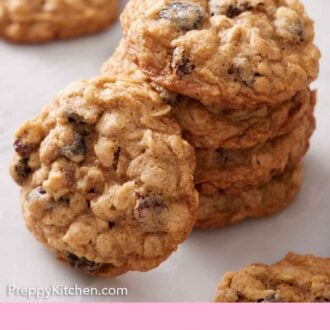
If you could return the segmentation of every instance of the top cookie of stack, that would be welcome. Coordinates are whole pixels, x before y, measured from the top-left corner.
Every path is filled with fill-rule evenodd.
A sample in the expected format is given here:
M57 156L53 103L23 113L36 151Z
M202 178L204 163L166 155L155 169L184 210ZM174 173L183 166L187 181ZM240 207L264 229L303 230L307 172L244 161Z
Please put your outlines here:
M173 0L130 0L122 17L122 23L129 53L133 60L146 75L156 83L165 88L196 99L207 105L237 109L255 108L264 105L273 105L284 101L294 96L296 92L303 89L318 76L320 52L313 43L314 35L312 20L307 16L301 3L295 0L189 0L180 2Z

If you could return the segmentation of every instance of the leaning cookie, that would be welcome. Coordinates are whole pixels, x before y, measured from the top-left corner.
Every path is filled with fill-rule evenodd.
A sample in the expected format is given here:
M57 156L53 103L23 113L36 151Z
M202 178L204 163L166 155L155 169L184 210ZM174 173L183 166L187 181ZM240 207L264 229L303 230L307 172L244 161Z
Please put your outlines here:
M149 83L163 97L164 101L172 105L173 114L183 130L183 135L194 147L218 149L218 148L231 149L237 149L248 148L287 133L297 126L311 105L316 104L316 92L312 92L307 89L297 92L295 96L281 103L271 107L263 106L252 110L248 108L235 111L229 108L220 110L215 107L206 107L197 101L185 96L170 92L151 82L149 78L131 61L127 53L127 47L124 39L122 40L114 53L102 66L101 73L105 75L115 76L129 77L142 80Z
M220 228L232 225L238 223L247 218L258 218L272 215L280 211L289 205L294 199L298 193L301 187L303 179L303 171L301 165L297 165L288 169L282 174L274 177L271 181L262 186L251 189L244 190L234 193L230 193L216 188L210 184L205 184L197 185L197 189L200 195L200 204L198 214L198 219L195 225L196 229L209 229Z
M192 147L181 138L179 126L168 114L170 109L155 92L142 83L129 80L117 80L103 77L77 82L69 87L44 109L42 113L34 119L23 124L16 134L15 146L16 152L10 171L16 182L22 186L22 204L25 223L32 233L61 259L91 275L115 276L131 270L146 271L155 267L165 260L189 234L195 222L198 203L198 197L193 185L193 175L195 160Z
M44 0L45 1L37 0L13 0L0 0L0 36L13 42L22 43L37 43L44 42L56 39L66 39L94 33L102 30L109 26L118 16L119 10L119 4L118 0Z
M297 91L303 89L318 76L320 52L313 43L314 38L313 21L306 15L303 5L297 0L188 0L184 1L168 0L159 1L151 0L130 0L121 18L122 24L130 55L144 73L160 86L196 99L207 105L214 104L235 109L244 109L248 103L250 107L278 104L294 96Z
M293 129L290 133L250 148L233 150L217 149L195 149L197 164L194 179L196 184L209 183L220 189L226 190L237 191L249 189L266 183L270 181L274 175L282 173L286 167L291 166L299 162L306 153L309 147L309 140L315 128L315 120L312 107L310 107L298 126Z
M218 286L215 302L264 302L268 303L283 302L330 302L330 258L322 258L311 255L305 255L305 256L289 253L284 259L274 265L254 264L235 272L226 273Z

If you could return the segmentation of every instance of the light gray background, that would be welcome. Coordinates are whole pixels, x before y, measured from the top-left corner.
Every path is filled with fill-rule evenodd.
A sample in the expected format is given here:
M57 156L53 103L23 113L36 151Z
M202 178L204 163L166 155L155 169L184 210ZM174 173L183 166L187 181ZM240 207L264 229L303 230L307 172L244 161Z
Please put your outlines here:
M126 297L69 297L54 297L48 301L182 301L203 302L212 300L217 282L225 271L238 269L247 264L257 261L271 263L281 258L290 250L300 253L312 253L322 256L330 256L329 234L330 230L330 98L329 86L330 66L330 50L329 25L330 0L304 0L308 11L316 22L317 43L323 52L320 77L315 85L319 91L319 99L317 109L318 129L312 140L311 150L305 160L306 178L302 192L294 204L281 214L265 220L251 220L227 229L204 232L194 232L188 240L169 259L156 269L147 273L132 273L113 279L98 279L82 275L59 262L33 238L23 225L19 204L18 187L13 183L8 174L8 164L13 153L12 146L12 136L22 121L33 116L61 89L72 81L97 75L101 64L111 55L121 36L119 24L104 33L67 42L56 42L39 46L16 46L0 41L0 234L0 301L25 301L25 298L7 297L6 286L13 283L18 287L47 287L53 284L73 285L77 284L81 287L127 287L130 294Z

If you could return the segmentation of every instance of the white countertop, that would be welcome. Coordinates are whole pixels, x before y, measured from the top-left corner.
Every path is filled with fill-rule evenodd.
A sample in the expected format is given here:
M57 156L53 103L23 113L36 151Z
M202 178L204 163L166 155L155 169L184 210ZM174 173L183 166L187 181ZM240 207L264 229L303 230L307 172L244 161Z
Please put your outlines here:
M0 228L0 301L26 301L25 297L7 297L7 285L13 284L17 287L47 287L58 284L69 286L76 284L80 287L123 287L128 289L128 297L51 297L48 301L172 301L208 302L213 299L216 284L225 271L236 270L252 262L272 263L280 259L289 251L300 253L311 253L330 257L330 94L328 90L330 79L330 40L329 36L330 22L328 15L330 11L330 0L303 0L309 13L316 21L317 43L323 54L320 77L314 86L319 90L317 110L318 128L312 140L311 149L305 161L305 181L302 192L292 206L277 216L263 220L250 220L230 228L205 232L194 232L191 236L169 259L156 269L147 273L130 273L114 279L101 279L88 277L58 262L26 229L23 223L19 203L19 189L8 176L8 164L13 154L12 136L22 121L38 113L44 105L61 89L74 80L91 77L98 74L99 67L112 53L120 38L120 29L118 24L104 33L67 42L56 42L39 46L16 46L0 41Z

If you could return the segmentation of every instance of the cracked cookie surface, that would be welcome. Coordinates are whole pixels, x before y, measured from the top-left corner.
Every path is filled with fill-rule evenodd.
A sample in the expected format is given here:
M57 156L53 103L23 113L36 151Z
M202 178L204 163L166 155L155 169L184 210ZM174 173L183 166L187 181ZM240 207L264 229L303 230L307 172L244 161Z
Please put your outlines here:
M294 100L287 101L283 106L284 110L279 106L274 113L274 118L278 112L280 118L284 113L288 114L288 107L294 107L291 117L283 130L287 133L276 138L263 143L259 143L249 148L228 150L224 148L198 148L198 143L188 137L188 141L195 147L197 162L195 177L195 184L209 183L220 189L233 190L248 189L270 181L273 176L282 172L288 166L299 162L308 149L310 137L316 127L313 112L316 101L316 93L305 90L298 93ZM198 111L206 111L202 105L187 97L182 97L167 91L156 85L149 80L128 57L125 41L121 41L119 46L111 58L103 65L102 73L108 75L115 75L137 79L146 82L159 93L162 98L171 105L174 116L182 127L187 126L196 131L205 133L204 140L212 143L212 133L207 140L207 127L213 125L208 121L199 128L198 121L189 121L190 113L194 116L194 105L198 104ZM214 127L220 130L214 130L215 134L220 134L224 131L218 128L221 122L223 127L231 126L233 132L237 132L241 129L245 133L242 127L250 127L252 133L255 128L253 122L258 126L258 118L251 115L248 119L235 122L234 120L230 121L213 121ZM238 146L234 141L239 141L238 136L231 139L230 145ZM278 123L287 120L277 119ZM260 122L264 124L268 119ZM271 133L265 129L266 134ZM299 110L295 109L297 104Z
M252 111L248 108L233 112L231 108L219 110L214 107L206 107L197 101L185 96L170 92L151 82L149 78L132 62L127 53L126 41L122 40L114 53L104 64L101 71L104 75L129 77L150 83L153 88L158 91L165 101L172 106L174 116L181 126L185 139L195 147L215 149L221 148L228 149L238 149L251 147L287 133L300 123L301 119L308 110L310 105L316 103L316 93L312 92L307 89L297 92L293 98L271 107L264 106Z
M175 103L173 107L174 115L182 128L184 136L194 147L216 149L220 148L227 149L236 149L249 148L288 133L298 125L304 115L308 110L311 98L315 98L315 93L308 90L302 90L290 99L272 107L267 106L256 108L253 112L248 108L241 110L233 111L230 108L219 111L210 107L205 107L200 103L189 98L185 97L180 97L179 101Z
M57 254L59 258L92 275L116 276L130 270L145 271L155 267L165 260L189 234L195 222L198 203L198 197L193 184L195 157L192 147L181 138L179 125L169 115L170 107L164 103L158 94L140 82L99 77L74 83L65 90L34 119L23 124L16 134L15 146L16 154L9 169L15 181L22 186L21 198L25 222L36 237Z
M287 134L266 142L247 149L228 150L222 149L207 149L195 148L197 164L194 179L196 184L209 183L220 189L235 191L251 188L267 183L274 175L282 173L286 167L291 166L299 162L306 153L309 147L310 138L315 128L315 119L313 113L313 105L311 105L309 110L301 120L300 124Z
M67 39L97 32L102 30L109 26L118 16L119 12L119 4L118 0L0 0L0 36L13 42L22 43L35 43L44 42L56 39Z
M247 103L251 107L277 104L294 96L297 91L303 89L318 76L320 52L313 43L314 38L313 21L306 15L303 5L297 0L189 0L185 1L165 0L160 1L150 0L130 0L121 18L129 53L140 68L156 83L167 89L192 97L207 105L214 104L235 109L245 108Z
M298 193L301 187L303 179L303 171L301 165L297 165L288 169L281 174L274 177L267 183L261 186L253 188L238 191L233 193L219 189L209 183L200 184L196 186L200 196L200 203L198 213L198 219L194 228L203 229L209 229L220 228L236 224L247 218L258 218L272 215L287 207L294 199Z
M263 302L267 303L282 302L330 302L330 258L322 258L311 255L298 255L290 252L284 259L274 265L256 264L251 265L235 273L233 272L226 273L222 279L217 289L216 302Z

